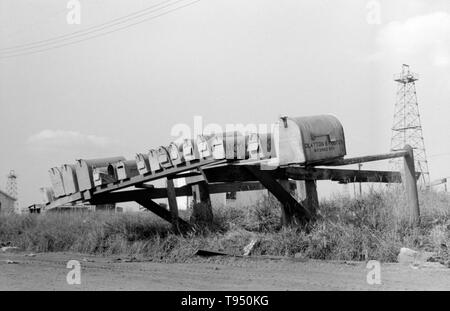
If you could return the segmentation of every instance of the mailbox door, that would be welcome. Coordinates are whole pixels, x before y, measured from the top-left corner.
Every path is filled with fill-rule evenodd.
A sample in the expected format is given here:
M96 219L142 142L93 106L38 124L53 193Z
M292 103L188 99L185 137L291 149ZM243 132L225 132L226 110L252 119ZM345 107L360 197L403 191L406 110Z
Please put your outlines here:
M78 160L76 166L76 173L78 181L78 183L80 191L88 190L92 188L94 185L92 175L92 168L83 160Z
M142 154L138 154L136 157L136 161L138 172L142 175L147 173L150 172L150 167L148 157L148 155Z
M208 143L207 137L200 135L197 137L197 141L196 141L199 154L199 157L202 158L208 158L212 156L211 149Z
M225 159L226 154L225 153L225 148L223 140L223 137L220 135L215 135L217 134L213 135L209 138L208 143L211 149L212 155L214 159Z
M75 171L75 167L76 166L64 164L62 168L62 174L65 192L66 195L70 195L75 193L78 192L78 183Z
M127 178L127 175L125 163L122 161L120 161L115 164L117 175L118 180L122 180Z
M255 160L264 158L264 154L261 152L259 135L256 133L250 133L249 136L248 148L249 158Z
M225 133L224 136L225 145L226 159L247 159L248 157L247 145L248 141L248 136L242 134L237 132L232 132L228 133Z
M199 159L199 154L197 146L193 139L185 139L183 143L183 156L186 162L187 161L191 161Z
M171 161L173 165L178 165L184 162L182 149L182 145L178 146L176 143L172 143L168 146L167 150L169 154Z
M51 169L50 168L49 173L50 179L54 193L55 197L57 198L65 195L65 191L63 182L62 175L60 168L55 167Z
M275 145L276 153L279 159L279 165L285 165L293 163L305 163L305 158L302 146L303 145L302 140L300 129L296 122L289 118L284 118L278 122L278 126L275 127Z
M158 160L162 168L169 168L173 166L171 160L170 161L170 156L166 148L164 147L160 147L158 150Z
M162 169L160 163L158 159L158 151L153 149L149 151L148 157L151 171L153 172L157 172L161 170Z

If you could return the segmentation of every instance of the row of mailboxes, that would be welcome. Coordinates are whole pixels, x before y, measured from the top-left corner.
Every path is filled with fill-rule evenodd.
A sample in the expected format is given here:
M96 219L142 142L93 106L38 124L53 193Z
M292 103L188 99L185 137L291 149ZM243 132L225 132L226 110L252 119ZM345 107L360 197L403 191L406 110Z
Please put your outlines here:
M343 157L346 153L345 141L343 127L336 117L329 115L316 116L291 118L287 117L282 117L275 128L274 132L265 134L257 133L244 134L236 132L208 135L201 135L194 139L186 139L181 143L172 143L167 146L162 146L157 149L152 149L146 154L137 154L134 160L126 160L122 157L116 157L88 160L78 159L75 165L64 165L60 168L56 167L49 171L55 198L81 191L92 189L93 187L131 178L138 175L154 173L195 160L206 159L227 160L261 159L278 158L279 165L300 164L317 164Z

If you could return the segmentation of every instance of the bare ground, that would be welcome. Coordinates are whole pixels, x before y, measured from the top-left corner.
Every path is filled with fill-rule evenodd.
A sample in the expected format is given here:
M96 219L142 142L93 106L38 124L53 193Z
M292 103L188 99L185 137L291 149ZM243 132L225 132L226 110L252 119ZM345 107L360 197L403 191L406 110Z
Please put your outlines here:
M162 263L143 261L127 262L125 256L119 260L118 256L103 257L72 253L38 253L33 258L26 255L30 253L20 252L16 253L0 253L0 290L151 290L155 291L168 290L450 290L450 269L436 266L423 266L418 268L397 264L381 264L381 285L369 285L366 280L368 271L364 262L337 262L310 260L296 260L250 259L222 257L208 260L196 257L185 263ZM69 260L78 260L81 264L81 285L68 285L66 279L69 270L66 266Z

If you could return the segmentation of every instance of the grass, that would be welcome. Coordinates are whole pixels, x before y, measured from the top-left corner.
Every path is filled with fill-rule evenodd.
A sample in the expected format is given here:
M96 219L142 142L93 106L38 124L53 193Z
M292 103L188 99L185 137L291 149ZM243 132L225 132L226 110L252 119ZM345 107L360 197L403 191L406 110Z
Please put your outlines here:
M338 260L367 260L374 259L386 262L395 261L400 248L405 247L436 252L444 261L449 260L450 234L450 195L430 192L420 193L421 225L415 230L408 225L408 208L402 192L398 187L383 191L373 191L355 199L343 196L339 196L321 202L319 217L307 232L298 228L281 228L280 223L280 205L273 197L266 197L251 207L223 207L214 209L214 224L194 234L181 236L174 233L169 225L147 212L116 214L104 212L72 212L23 215L0 215L0 242L8 242L23 249L40 252L61 251L71 251L91 254L141 256L147 259L161 261L182 261L188 259L200 248L222 251L234 254L242 254L245 246L254 238L258 241L251 254L260 255L292 256L296 254L308 258Z

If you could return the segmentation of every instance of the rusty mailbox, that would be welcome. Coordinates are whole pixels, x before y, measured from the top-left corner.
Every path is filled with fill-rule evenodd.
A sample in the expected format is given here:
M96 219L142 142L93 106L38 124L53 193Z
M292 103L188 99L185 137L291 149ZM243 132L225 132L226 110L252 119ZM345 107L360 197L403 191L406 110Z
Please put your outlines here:
M70 195L75 193L79 191L78 182L76 174L76 165L64 164L61 169L62 171L62 175L65 192L66 195Z
M118 180L124 180L139 175L139 172L137 168L137 164L135 160L129 160L125 161L118 161L115 165Z
M344 157L346 153L345 141L343 127L337 118L331 115L317 115L319 116L297 117L293 118L285 117L280 118L277 128L278 132L275 136L275 144L280 165L294 164L316 164Z
M158 150L154 149L151 149L148 154L149 163L151 172L157 172L161 170L162 168L160 164L158 154Z
M122 160L125 160L125 158L121 156L116 157L97 159L91 159L87 160L85 159L81 159L77 160L76 167L76 173L78 181L79 189L80 191L89 190L95 186L93 178L93 171L94 167L96 168L107 167L111 163L115 163Z
M248 137L248 144L247 148L248 154L250 159L256 160L263 159L267 159L271 158L275 156L275 150L274 145L272 140L273 138L270 133L250 133Z
M174 142L172 142L167 148L168 153L170 157L172 164L176 166L183 163L184 162L183 151L183 146L182 144L178 144Z
M61 168L55 167L54 167L49 170L49 174L51 183L54 193L55 198L61 197L65 195L65 190L62 176L62 172Z
M149 158L147 154L145 154L140 153L136 155L136 161L138 172L142 175L150 172L151 170L149 160Z

